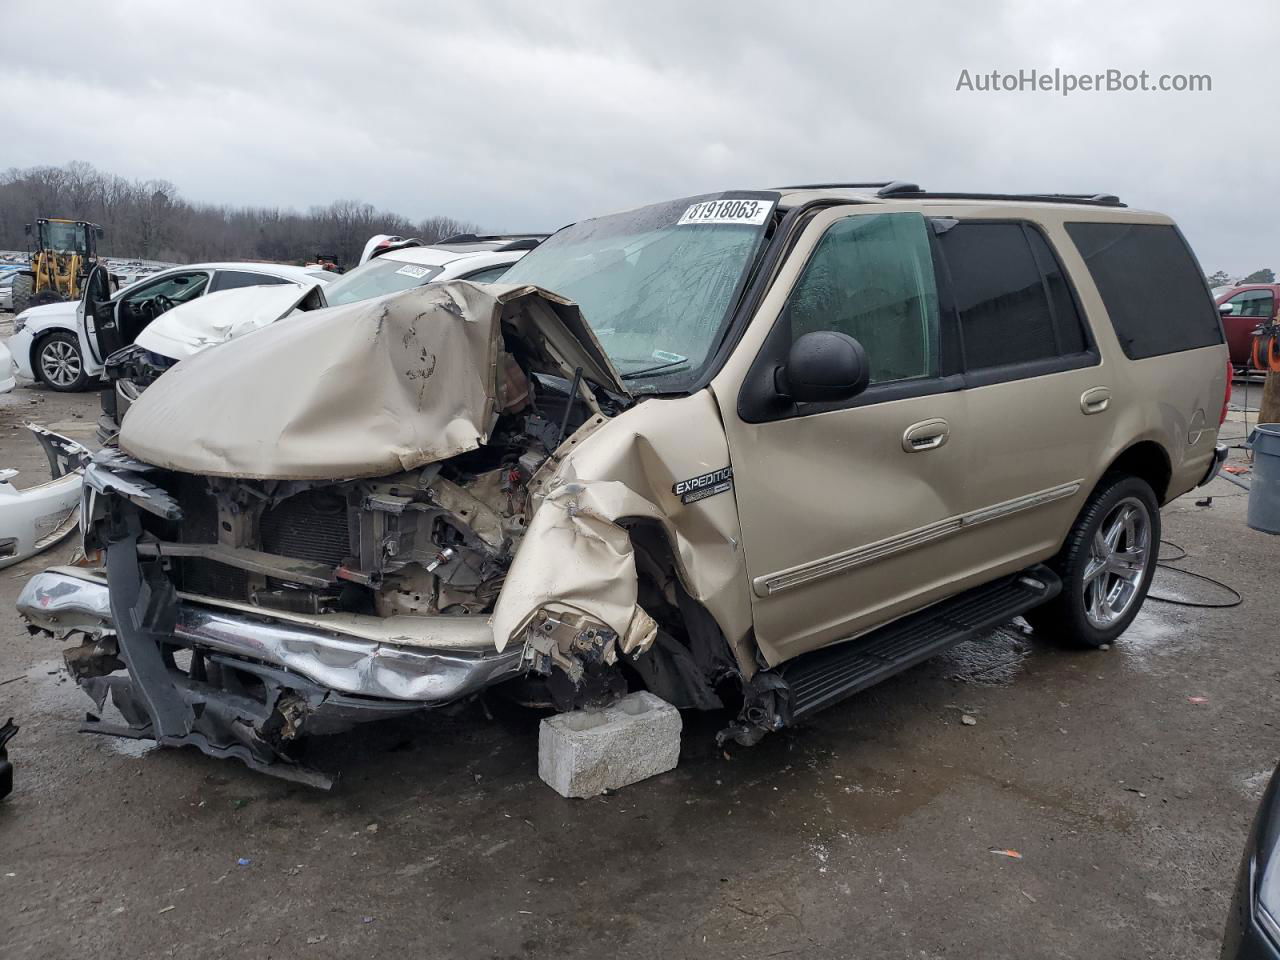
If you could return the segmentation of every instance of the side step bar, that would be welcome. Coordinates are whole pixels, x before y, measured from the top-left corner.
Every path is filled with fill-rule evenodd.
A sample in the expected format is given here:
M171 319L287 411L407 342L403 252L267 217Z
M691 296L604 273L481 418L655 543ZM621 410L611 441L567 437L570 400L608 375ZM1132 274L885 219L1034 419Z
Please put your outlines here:
M789 726L820 710L997 626L1056 596L1063 586L1057 575L1041 564L1021 572L970 590L888 624L858 638L806 654L782 667L780 673L789 690L789 710L784 710L784 722Z

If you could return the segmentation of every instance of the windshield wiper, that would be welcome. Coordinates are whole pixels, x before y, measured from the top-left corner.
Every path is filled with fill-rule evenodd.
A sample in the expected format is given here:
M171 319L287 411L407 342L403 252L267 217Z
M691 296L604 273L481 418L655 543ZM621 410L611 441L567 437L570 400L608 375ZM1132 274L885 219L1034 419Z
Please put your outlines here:
M649 375L675 367L688 365L688 357L682 357L680 358L639 370L626 373L620 375L620 379L626 381Z

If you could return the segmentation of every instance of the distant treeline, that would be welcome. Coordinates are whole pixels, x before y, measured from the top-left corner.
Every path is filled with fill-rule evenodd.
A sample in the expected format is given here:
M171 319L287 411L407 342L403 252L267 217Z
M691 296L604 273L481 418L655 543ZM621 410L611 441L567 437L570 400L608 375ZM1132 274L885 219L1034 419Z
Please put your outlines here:
M163 180L132 180L96 169L86 162L73 162L66 165L11 169L0 174L0 249L27 249L24 225L39 217L85 220L100 224L106 232L98 251L107 256L185 262L238 259L302 262L321 254L335 256L340 264L353 266L369 236L379 233L414 236L430 242L458 232L477 232L481 227L446 216L436 216L417 222L358 201L341 200L300 213L290 209L243 207L193 203L182 198L173 184Z

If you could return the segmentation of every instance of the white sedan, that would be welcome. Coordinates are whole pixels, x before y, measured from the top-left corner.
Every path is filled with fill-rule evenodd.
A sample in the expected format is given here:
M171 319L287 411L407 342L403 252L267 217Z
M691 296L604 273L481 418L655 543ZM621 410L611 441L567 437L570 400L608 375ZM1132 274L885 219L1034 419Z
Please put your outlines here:
M14 389L16 382L14 365L12 356L4 343L0 343L0 394L6 393Z
M326 284L336 277L332 273L288 265L248 262L198 264L169 268L138 281L98 304L93 329L86 322L83 302L68 301L28 308L14 319L14 334L7 343L19 373L29 379L37 379L56 391L75 391L87 388L103 374L105 356L130 342L158 316L175 306L194 300L206 293L243 287L287 283Z

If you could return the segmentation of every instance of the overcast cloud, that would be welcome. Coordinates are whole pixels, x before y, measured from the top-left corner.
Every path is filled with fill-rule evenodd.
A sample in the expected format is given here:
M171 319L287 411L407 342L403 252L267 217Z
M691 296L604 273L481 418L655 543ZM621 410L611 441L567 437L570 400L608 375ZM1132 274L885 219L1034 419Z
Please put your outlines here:
M705 191L826 180L907 178L934 189L1110 191L1134 206L1161 209L1178 218L1207 270L1280 267L1272 206L1278 190L1274 49L1280 6L1271 2L1013 3L870 2L866 3L489 3L177 3L6 4L0 46L0 86L7 102L0 167L57 164L80 159L127 177L171 179L188 200L301 207L357 198L414 217L443 213L499 229L549 229L584 216ZM1214 88L1208 93L957 93L959 73L1055 68L1080 73L1104 71L1210 74Z

